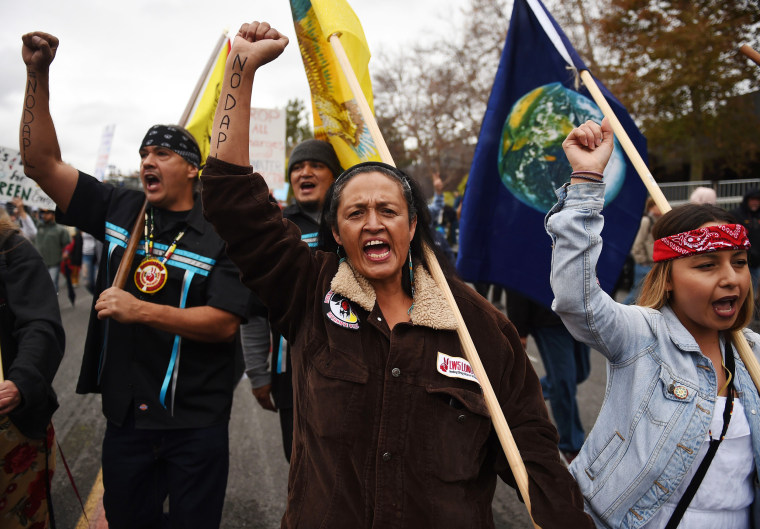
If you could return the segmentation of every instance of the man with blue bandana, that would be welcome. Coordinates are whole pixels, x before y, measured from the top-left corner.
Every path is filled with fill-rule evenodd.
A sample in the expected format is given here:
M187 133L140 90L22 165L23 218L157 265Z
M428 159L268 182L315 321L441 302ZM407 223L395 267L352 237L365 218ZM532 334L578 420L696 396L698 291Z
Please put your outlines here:
M144 192L108 186L62 162L59 145L49 109L49 67L57 51L58 39L46 33L24 34L22 55L27 67L27 82L19 139L25 171L57 203L57 221L80 228L105 244L100 266L77 393L102 393L102 407L107 423L102 456L105 510L110 529L162 527L166 523L163 505L168 495L170 527L219 528L228 472L228 428L235 378L234 359L239 325L246 312L250 292L239 282L238 272L226 256L224 243L202 216L200 198L194 193L201 161L197 143L184 128L158 124L149 129L140 147L140 176ZM146 197L145 229L123 289L111 286L139 212Z

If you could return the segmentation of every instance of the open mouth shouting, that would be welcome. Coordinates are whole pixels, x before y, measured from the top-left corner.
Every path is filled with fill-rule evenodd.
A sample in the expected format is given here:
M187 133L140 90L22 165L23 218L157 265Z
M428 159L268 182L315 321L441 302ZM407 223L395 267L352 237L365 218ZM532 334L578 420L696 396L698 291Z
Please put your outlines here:
M726 296L712 303L715 314L722 318L731 318L737 313L737 304L738 296Z
M363 250L365 255L372 261L382 261L389 257L390 253L390 245L386 242L380 239L373 239L364 243Z
M161 183L160 179L156 175L152 174L144 174L144 184L146 192L156 191L159 187Z
M300 190L303 192L308 192L312 190L317 187L313 181L306 181L300 184Z

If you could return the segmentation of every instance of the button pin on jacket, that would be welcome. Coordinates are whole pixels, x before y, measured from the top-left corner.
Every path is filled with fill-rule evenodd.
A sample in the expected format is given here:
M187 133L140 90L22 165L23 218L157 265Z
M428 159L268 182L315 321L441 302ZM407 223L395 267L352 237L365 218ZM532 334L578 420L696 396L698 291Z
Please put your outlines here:
M688 397L688 389L684 386L679 385L677 386L673 383L671 383L668 388L668 392L674 395L678 399L682 400Z

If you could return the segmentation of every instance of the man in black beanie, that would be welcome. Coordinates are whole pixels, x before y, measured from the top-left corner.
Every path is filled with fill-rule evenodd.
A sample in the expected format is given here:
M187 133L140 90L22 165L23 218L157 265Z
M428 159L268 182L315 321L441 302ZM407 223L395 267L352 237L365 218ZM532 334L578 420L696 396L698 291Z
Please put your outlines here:
M283 210L283 216L298 226L302 234L302 238L314 251L317 246L321 212L328 189L342 170L336 154L331 144L325 141L311 139L299 143L293 150L289 159L287 178L293 190L295 202ZM279 411L285 457L290 462L293 431L293 404L289 348L283 337L272 333L272 359L271 374L268 369L266 353L257 345L260 340L252 326L244 324L241 328L247 375L251 382L253 395L264 409Z
M287 177L293 191L297 209L311 217L318 223L327 190L335 179L342 171L336 154L331 144L325 141L312 139L301 142L292 150L288 166ZM289 218L286 212L285 217Z

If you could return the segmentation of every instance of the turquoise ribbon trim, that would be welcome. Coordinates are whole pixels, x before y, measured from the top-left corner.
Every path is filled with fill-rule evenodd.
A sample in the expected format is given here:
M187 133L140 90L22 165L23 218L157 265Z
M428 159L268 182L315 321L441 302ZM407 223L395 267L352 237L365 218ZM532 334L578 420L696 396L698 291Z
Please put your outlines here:
M173 254L174 255L186 257L212 266L216 264L216 260L208 257L203 256L199 254L178 248L176 248ZM156 242L154 244L154 248L165 252L169 247L169 245L164 244ZM140 244L141 247L144 248L144 239L141 239Z
M179 353L181 342L181 338L178 333L175 337L172 352L166 374L160 392L160 404L166 409L165 399L169 384L173 377L173 374ZM185 308L189 288L195 273L191 271L187 271L183 280L182 293L179 308L181 309Z
M112 236L108 234L106 234L105 239L105 241L114 245L117 245L123 247L121 248L126 248L127 244L127 243L122 240Z
M303 234L302 233L301 240L307 243L310 248L316 248L318 245L318 237L320 233L316 232L309 233Z
M121 227L110 222L105 222L105 225L106 229L110 229L120 233L127 237L129 237L129 232L125 229Z
M205 277L209 275L211 270L209 266L209 269L200 268L191 264L186 263L176 260L173 255L165 264L168 265L185 270L191 273L201 275ZM138 249L135 254L142 257L145 256L145 251L142 249ZM160 261L161 259L159 256L158 258Z
M279 355L276 370L277 374L281 374L286 372L286 362L287 346L287 342L282 335L280 338L278 345L278 351Z

